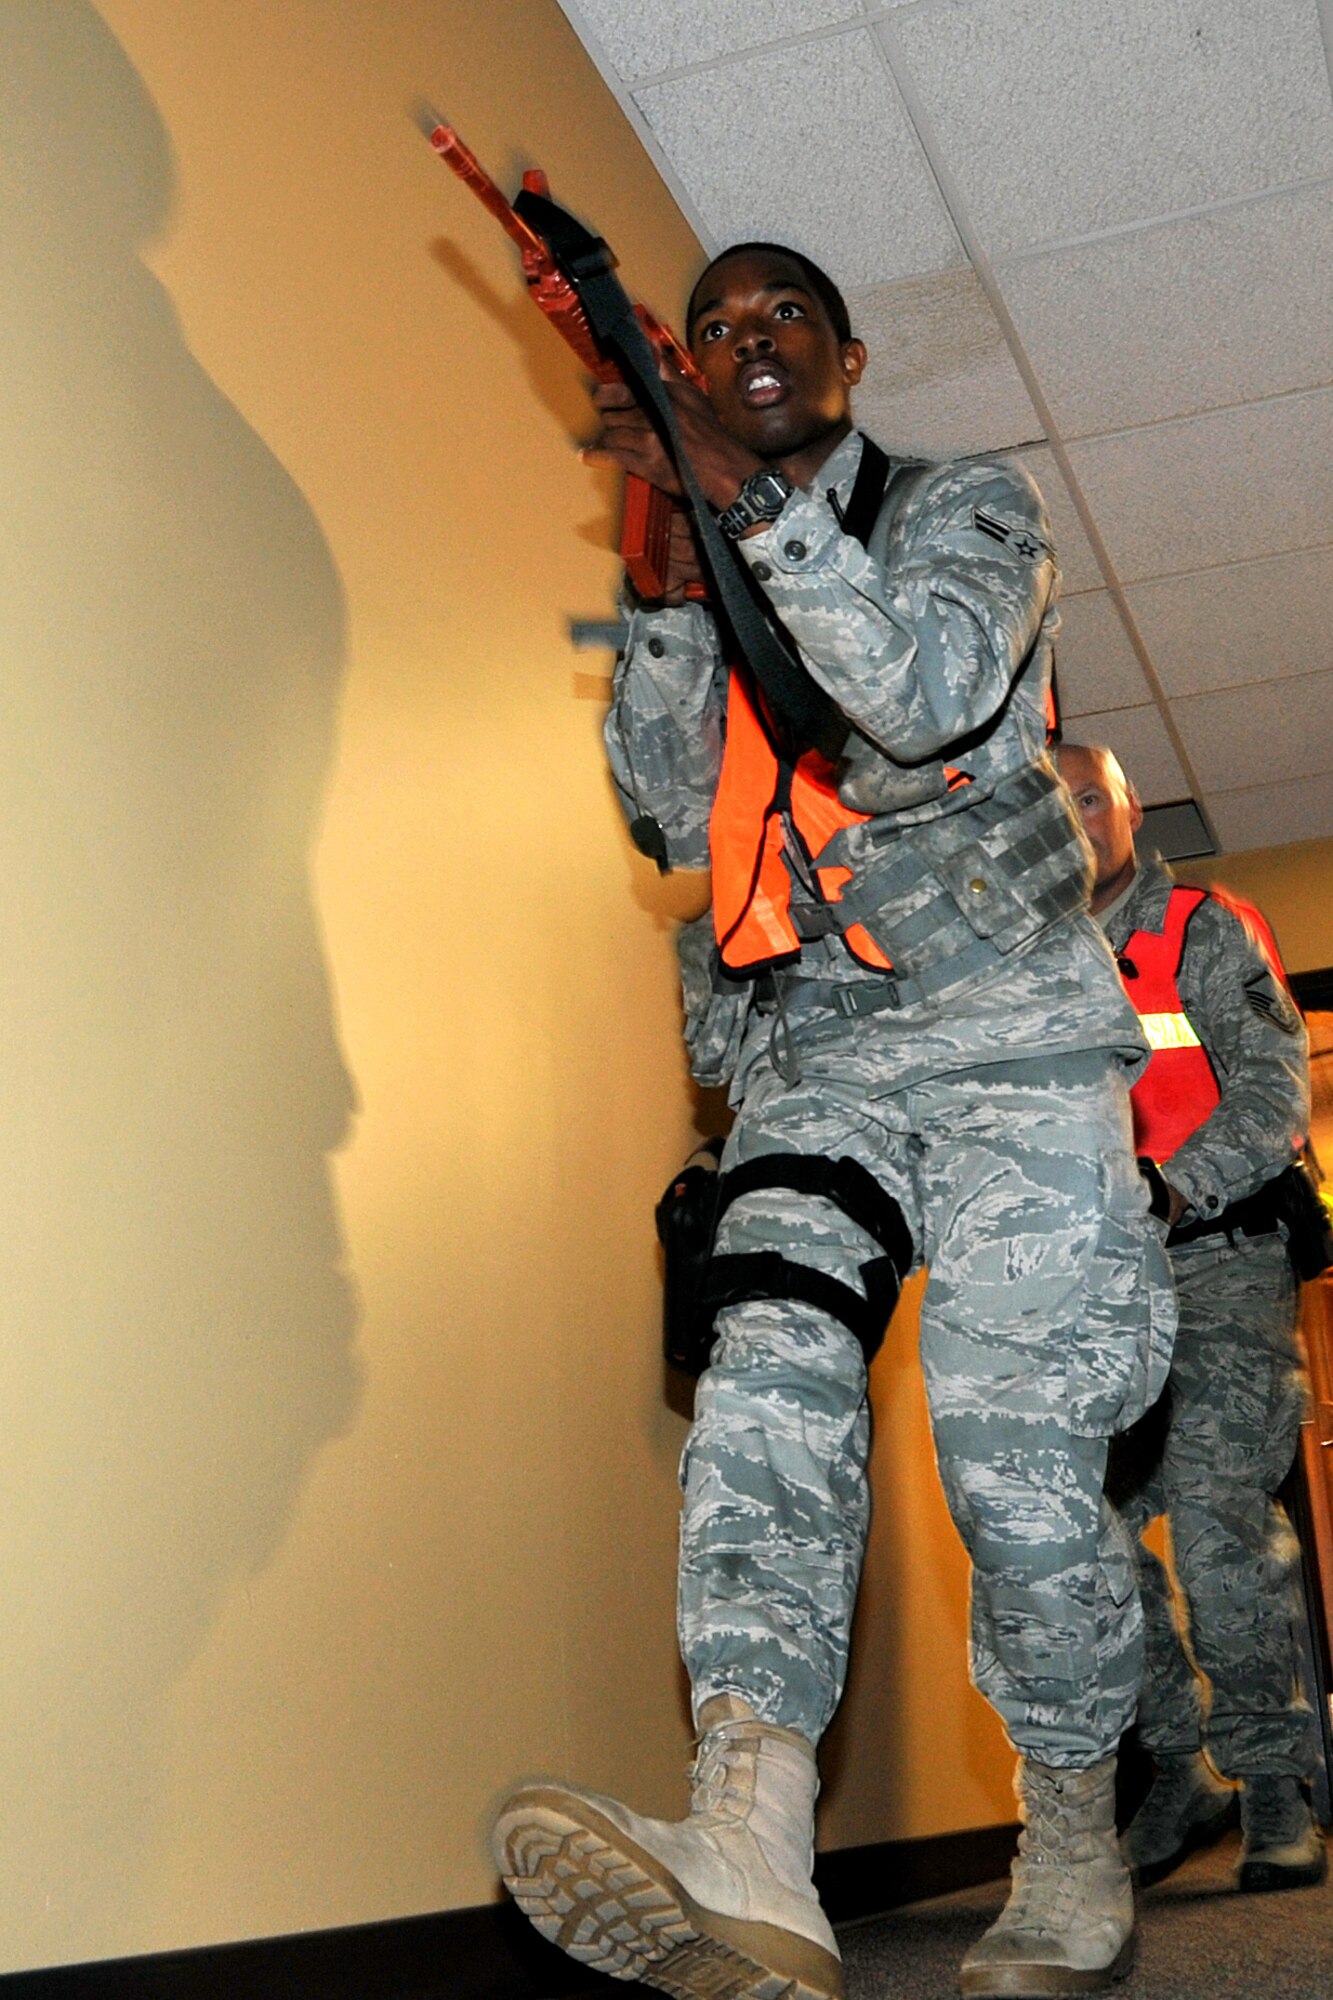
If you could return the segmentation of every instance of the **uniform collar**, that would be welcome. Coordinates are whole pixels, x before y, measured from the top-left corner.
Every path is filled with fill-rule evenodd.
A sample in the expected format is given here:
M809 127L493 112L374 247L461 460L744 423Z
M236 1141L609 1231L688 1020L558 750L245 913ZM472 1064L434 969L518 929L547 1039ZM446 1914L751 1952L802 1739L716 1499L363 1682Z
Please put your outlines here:
M1134 896L1140 882L1141 864L1137 865L1129 883L1112 902L1096 913L1096 920L1105 932L1109 932L1116 924L1116 920Z
M1097 920L1117 950L1134 930L1147 930L1160 933L1163 927L1174 879L1158 854L1139 857L1135 873L1129 885L1114 902L1098 913Z
M836 493L840 508L845 509L849 502L860 463L865 441L861 432L854 427L818 469L807 490L818 495L826 495L831 489Z

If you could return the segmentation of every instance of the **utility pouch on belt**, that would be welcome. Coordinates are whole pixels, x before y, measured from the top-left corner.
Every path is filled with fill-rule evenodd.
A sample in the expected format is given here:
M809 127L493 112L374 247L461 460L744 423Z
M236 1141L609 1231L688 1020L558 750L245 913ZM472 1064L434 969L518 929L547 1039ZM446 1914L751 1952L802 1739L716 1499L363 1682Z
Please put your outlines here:
M1333 1220L1305 1166L1297 1161L1273 1184L1276 1192L1278 1218L1286 1227L1288 1256L1298 1280L1312 1280L1333 1266Z
M676 943L681 976L685 1039L692 1075L707 1089L729 1082L739 1061L746 1021L754 1000L753 982L729 978L717 968L712 913L679 926Z
M1251 1237L1277 1233L1280 1225L1285 1232L1287 1254L1297 1279L1304 1281L1317 1277L1333 1264L1333 1223L1306 1168L1298 1161L1250 1195L1232 1203L1217 1216L1175 1226L1167 1236L1167 1248L1209 1236L1243 1234Z
M709 1139L692 1154L665 1190L655 1210L657 1232L665 1257L664 1316L664 1353L668 1364L695 1377L705 1369L713 1340L712 1322L699 1309L716 1228L719 1187L718 1164L724 1144L720 1139Z

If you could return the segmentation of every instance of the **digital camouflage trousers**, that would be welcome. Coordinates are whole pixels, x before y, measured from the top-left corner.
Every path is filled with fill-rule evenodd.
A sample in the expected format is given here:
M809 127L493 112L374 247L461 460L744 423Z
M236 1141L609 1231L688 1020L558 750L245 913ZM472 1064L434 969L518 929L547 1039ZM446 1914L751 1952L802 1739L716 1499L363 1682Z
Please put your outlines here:
M1146 1624L1146 1663L1139 1717L1140 1737L1155 1754L1186 1754L1206 1743L1213 1762L1229 1778L1265 1771L1308 1776L1317 1755L1314 1715L1300 1687L1299 1621L1304 1617L1297 1542L1275 1494L1293 1461L1307 1394L1296 1343L1298 1292L1282 1242L1276 1235L1251 1239L1238 1235L1234 1246L1199 1242L1171 1253L1180 1306L1177 1345L1166 1392L1157 1407L1113 1449L1110 1487L1135 1538L1158 1515L1168 1516L1174 1568L1187 1609L1190 1662L1173 1614L1170 1575L1155 1555L1137 1546ZM1195 1664L1212 1688L1208 1698Z
M1165 1377L1175 1317L1168 1270L1130 1149L1127 1091L1116 1062L1101 1052L954 1072L876 1099L820 1074L788 1088L769 1071L751 1080L722 1167L768 1152L852 1156L899 1203L928 1276L921 1313L921 1354L938 1459L949 1507L973 1562L971 1664L976 1684L998 1710L1016 1747L1051 1765L1083 1769L1111 1753L1136 1707L1143 1632L1127 1535L1102 1495L1109 1437L1153 1402ZM755 1300L726 1308L686 1448L679 1607L681 1641L697 1709L715 1693L739 1694L765 1719L819 1739L841 1694L869 1513L866 1363L855 1338L837 1321L801 1302ZM746 1194L723 1215L719 1251L775 1250L853 1285L877 1246L830 1200L774 1188Z

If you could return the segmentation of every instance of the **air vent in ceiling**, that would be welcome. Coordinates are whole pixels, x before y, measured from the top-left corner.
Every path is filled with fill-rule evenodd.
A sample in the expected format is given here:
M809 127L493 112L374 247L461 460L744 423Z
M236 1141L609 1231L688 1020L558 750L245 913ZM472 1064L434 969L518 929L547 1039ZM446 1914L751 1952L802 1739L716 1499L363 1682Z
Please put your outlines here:
M1142 827L1137 837L1137 844L1145 852L1158 851L1166 861L1184 860L1214 855L1218 850L1196 803L1191 797L1146 808Z

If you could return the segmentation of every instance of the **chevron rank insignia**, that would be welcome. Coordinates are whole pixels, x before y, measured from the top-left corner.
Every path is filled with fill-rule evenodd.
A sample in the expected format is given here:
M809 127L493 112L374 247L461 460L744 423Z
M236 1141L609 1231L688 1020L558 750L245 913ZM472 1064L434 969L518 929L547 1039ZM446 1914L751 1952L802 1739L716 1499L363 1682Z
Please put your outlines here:
M1245 986L1246 998L1252 1011L1288 1035L1297 1033L1301 1025L1301 1018L1296 1008L1285 992L1276 982L1266 978L1262 984L1256 983Z
M977 531L1009 549L1016 555L1029 562L1038 563L1051 557L1053 553L1048 544L1027 527L1005 522L977 507L973 512L973 523Z

